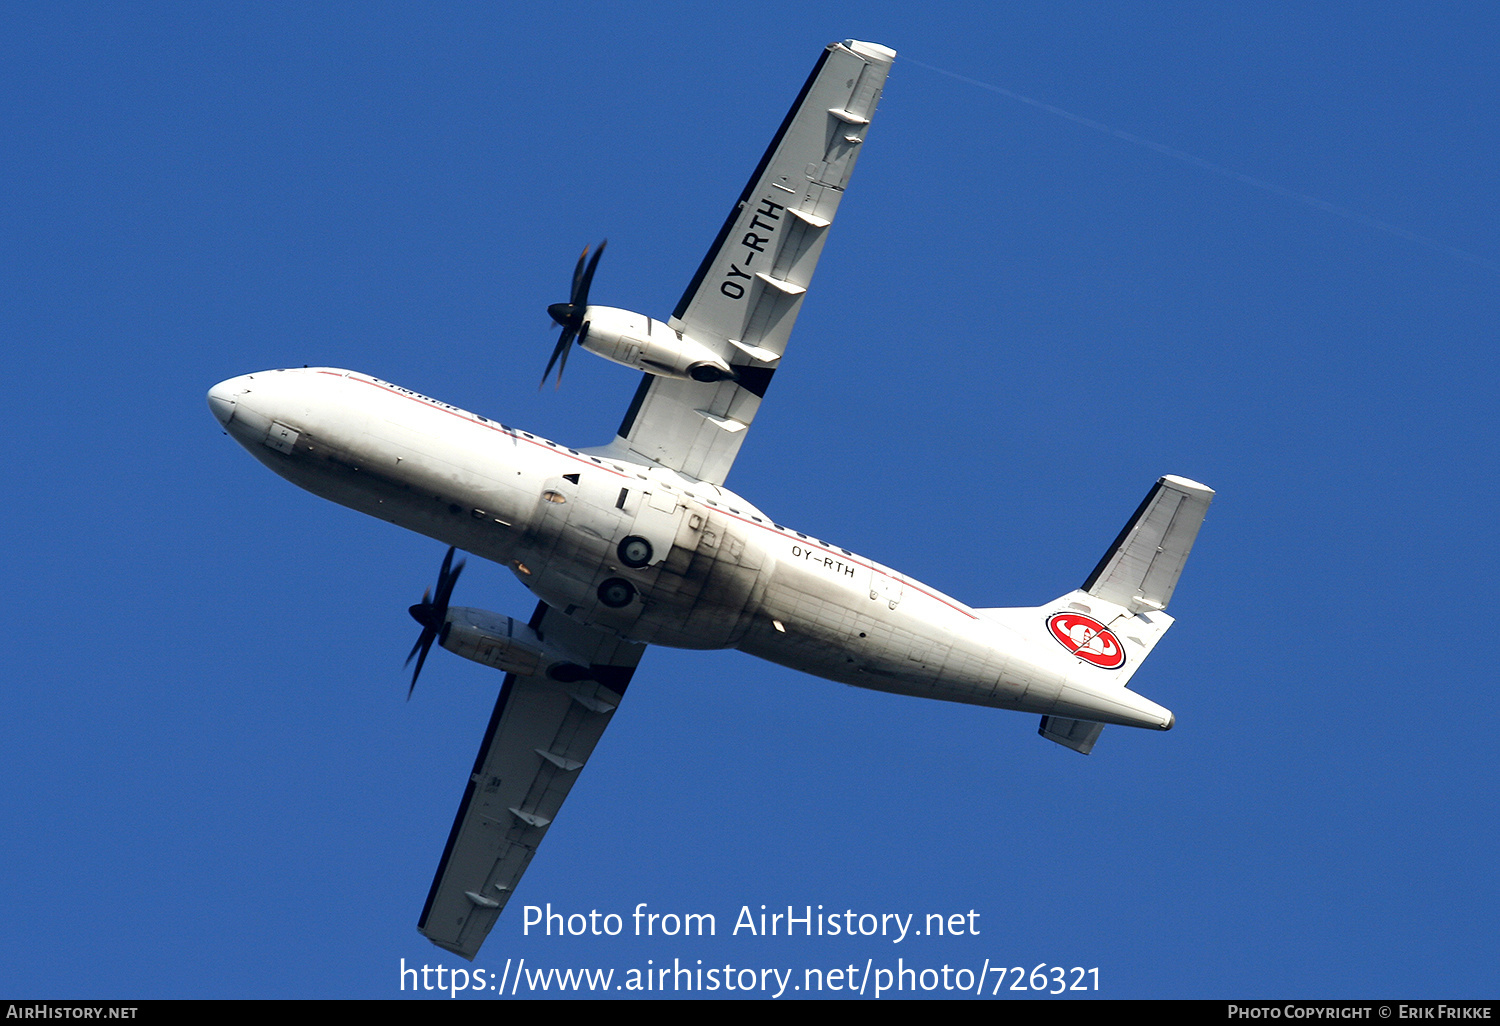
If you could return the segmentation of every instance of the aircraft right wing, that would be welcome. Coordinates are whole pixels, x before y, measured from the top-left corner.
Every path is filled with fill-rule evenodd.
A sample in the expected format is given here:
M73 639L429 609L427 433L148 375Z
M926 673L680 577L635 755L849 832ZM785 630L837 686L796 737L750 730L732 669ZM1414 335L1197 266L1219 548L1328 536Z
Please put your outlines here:
M506 675L417 929L435 944L472 961L500 914L621 699L645 648L583 625L540 603L530 624L545 640L578 656L594 672L591 679L566 684L540 676Z
M717 351L739 373L739 379L710 383L645 375L610 450L621 459L643 458L716 485L724 481L781 357L896 53L878 44L849 40L827 46L684 294L667 326Z

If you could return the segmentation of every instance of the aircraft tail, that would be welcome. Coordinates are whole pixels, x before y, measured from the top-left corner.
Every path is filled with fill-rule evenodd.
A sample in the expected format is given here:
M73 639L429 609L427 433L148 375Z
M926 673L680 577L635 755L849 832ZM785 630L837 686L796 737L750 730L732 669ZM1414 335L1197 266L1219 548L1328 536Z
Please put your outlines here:
M1115 674L1098 678L1108 690L1122 690L1174 621L1165 611L1215 492L1196 482L1170 475L1159 479L1081 588L1040 607L980 611L1036 637L1044 631L1082 662ZM1105 725L1095 721L1048 715L1041 718L1039 733L1050 740L1088 755ZM1130 706L1146 701L1132 694L1120 704Z

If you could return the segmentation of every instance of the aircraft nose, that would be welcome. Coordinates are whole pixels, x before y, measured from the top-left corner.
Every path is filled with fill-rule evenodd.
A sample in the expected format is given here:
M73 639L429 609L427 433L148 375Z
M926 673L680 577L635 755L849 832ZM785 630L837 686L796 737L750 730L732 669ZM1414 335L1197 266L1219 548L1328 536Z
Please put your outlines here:
M227 427L235 413L236 403L233 397L239 390L237 383L238 379L229 379L215 385L208 391L207 399L210 410L221 425Z

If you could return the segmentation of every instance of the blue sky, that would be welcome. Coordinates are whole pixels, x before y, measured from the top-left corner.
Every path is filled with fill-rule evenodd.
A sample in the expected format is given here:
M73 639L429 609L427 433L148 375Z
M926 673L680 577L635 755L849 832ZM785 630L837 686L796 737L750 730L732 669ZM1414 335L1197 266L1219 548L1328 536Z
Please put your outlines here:
M456 965L414 928L500 678L437 652L409 705L401 662L419 630L405 612L435 577L442 546L307 495L266 471L219 431L202 397L220 378L302 363L355 368L573 445L608 441L635 386L635 373L577 354L561 391L536 390L577 251L609 237L592 298L663 317L673 305L823 44L839 37L878 40L901 53L783 365L728 483L781 521L870 556L975 605L1035 605L1077 586L1157 475L1181 473L1219 490L1171 608L1179 620L1133 685L1177 714L1169 735L1110 728L1088 759L1039 739L1034 717L855 691L735 654L653 651L475 968L712 965L758 968L1096 966L1105 997L1495 996L1497 955L1495 665L1488 604L1496 563L1497 17L1491 5L1010 5L808 4L788 28L783 5L564 5L524 12L486 4L13 6L3 46L3 330L9 348L6 675L0 694L0 992L37 997L399 997L399 964ZM980 936L889 940L730 936L741 905L884 914L979 913ZM523 937L521 905L569 911L715 913L714 939ZM525 616L534 602L504 570L471 561L454 601Z

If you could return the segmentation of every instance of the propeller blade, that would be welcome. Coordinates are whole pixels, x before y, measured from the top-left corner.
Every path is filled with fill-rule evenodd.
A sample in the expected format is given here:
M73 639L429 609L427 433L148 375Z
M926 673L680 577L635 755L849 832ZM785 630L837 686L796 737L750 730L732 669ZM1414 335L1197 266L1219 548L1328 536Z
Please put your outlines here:
M560 388L560 380L569 355L571 351L571 347L564 347L561 351L561 357L558 367L558 373L557 382L555 388ZM581 343L587 334L588 322L585 322L582 329L578 334L578 341Z
M413 618L422 625L423 629L406 660L406 665L410 665L413 658L418 659L408 693L408 702L414 690L415 685L433 643L439 636L446 621L448 607L452 592L465 564L462 560L454 567L453 558L456 550L451 546L442 563L435 592L431 589L424 591L423 602L410 607L409 611Z
M456 567L452 567L452 560L456 549L451 546L446 555L440 571L437 593L434 603L445 613L455 584L465 565L461 560Z
M583 280L586 260L589 254L589 249L587 245L582 252L575 267L570 294L569 305L573 304L579 295L580 285Z
M417 663L408 692L407 701L409 702L414 692L415 684L430 650L432 638L436 636L436 632L432 632L430 638L425 631L422 639L426 640L427 644L422 647L420 656Z
M405 661L404 665L409 666L412 660L423 647L430 644L431 638L429 638L430 630L424 626L424 628ZM420 609L423 607L415 607L414 608Z
M556 387L560 387L561 378L571 346L576 341L580 343L586 338L588 325L584 318L587 312L589 291L600 259L607 244L607 239L601 242L590 258L590 247L585 247L575 266L568 303L550 304L548 314L562 329L538 387L543 387L553 368L557 367Z
M544 374L539 384L539 390L544 386L547 379L550 375L553 367L561 357L564 365L569 348L574 336L574 331L564 322L563 330L547 364ZM558 387L560 387L561 367L558 374Z
M607 245L607 239L604 239L595 251L582 278L581 287L577 285L575 280L575 296L571 303L578 309L580 317L586 306L589 292L598 263Z

